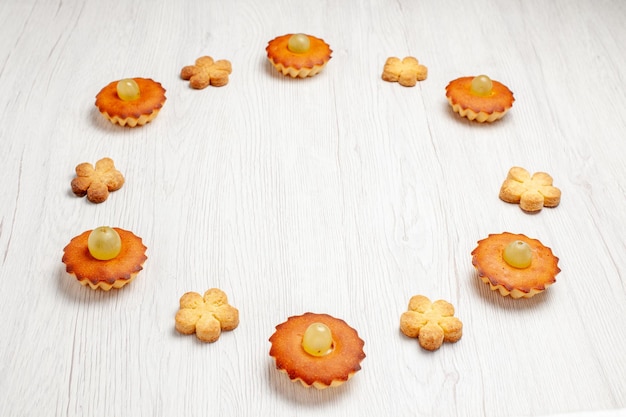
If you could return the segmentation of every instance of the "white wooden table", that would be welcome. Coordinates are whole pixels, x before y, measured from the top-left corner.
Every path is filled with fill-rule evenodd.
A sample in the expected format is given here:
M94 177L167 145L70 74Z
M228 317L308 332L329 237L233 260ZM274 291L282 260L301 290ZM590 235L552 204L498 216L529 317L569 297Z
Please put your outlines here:
M321 415L530 416L599 411L612 415L626 414L626 163L626 2L618 0L528 1L319 1L281 0L186 1L0 0L0 352L0 416L317 416ZM274 326L309 310L346 319L366 342L362 370L340 388L320 391L299 386L277 371L268 353ZM505 231L524 233L552 248L562 270L552 288L530 300L513 300L494 293L478 279L469 255L479 239ZM61 251L74 235L101 225L119 226L137 233L148 247L148 259L136 280L117 292L92 291L65 274ZM110 125L94 107L94 95L110 81L131 76L151 77L166 86L168 99L160 115L151 124L133 129ZM221 287L240 312L240 327L207 345L174 330L178 299L186 291L200 291ZM485 73L509 86L517 98L511 111L499 122L483 126L457 117L446 102L444 87L451 79ZM429 353L399 332L399 317L415 293L452 302L465 327L462 340ZM320 75L306 80L287 79L271 68L263 49L273 37L296 31L323 37L335 52ZM497 198L500 185L512 165L550 173L563 194L561 206L531 216ZM112 157L127 183L100 206L73 195L70 186L76 164ZM203 54L232 61L233 71L228 86L195 91L179 78L180 69ZM409 89L380 79L386 57L413 55L429 68L428 79Z

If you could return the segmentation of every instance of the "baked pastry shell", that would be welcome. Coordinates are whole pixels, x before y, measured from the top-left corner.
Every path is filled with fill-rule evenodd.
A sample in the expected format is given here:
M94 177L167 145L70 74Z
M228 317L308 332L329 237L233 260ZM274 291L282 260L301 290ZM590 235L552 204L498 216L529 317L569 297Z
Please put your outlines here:
M113 81L103 88L96 96L96 100L95 104L102 115L114 124L132 127L145 125L156 117L166 101L165 90L160 83L148 78L133 78L138 85L140 92L140 96L137 100L127 101L120 99L117 93L117 84L119 80Z
M295 53L289 50L288 45L289 39L294 34L288 34L279 36L269 42L266 48L267 56L274 67L284 75L288 75L294 78L303 78L313 76L320 72L330 59L332 51L329 46L321 39L310 35L306 35L310 41L310 47L308 51L304 53Z
M83 286L89 285L93 289L101 289L107 291L113 288L120 288L132 281L143 268L143 264L147 258L145 254L146 246L142 244L142 239L130 232L119 228L112 228L119 233L122 244L121 252L114 258L110 260L98 260L91 255L88 248L88 240L91 230L86 231L72 239L64 249L64 254L62 260L65 264L67 273L74 276Z
M559 258L553 255L552 250L542 244L539 240L530 238L522 234L514 234L505 232L500 234L491 234L486 238L478 241L478 245L472 252L472 263L478 272L479 278L490 286L493 291L498 290L503 297L509 295L513 298L529 298L543 291L556 281L556 275L561 271L558 265ZM531 265L526 268L516 268L507 264L502 255L506 246L516 240L521 240L530 246L533 254Z
M276 331L269 339L272 345L269 353L275 360L277 368L287 374L292 381L298 381L306 387L312 386L319 389L339 386L345 382L361 369L360 363L366 356L363 350L364 341L360 339L356 330L351 327L344 321L326 314L318 314L308 312L300 316L289 317L287 321L276 326ZM320 322L326 325L331 330L334 348L328 355L317 357L309 354L302 348L302 338L307 328L312 324Z
M490 95L486 96L482 96L472 93L471 88L472 81L475 77L469 77L461 77L450 82L446 87L446 96L454 111L467 118L479 122L492 122L503 117L507 111L511 108L515 100L512 92L503 84L492 79L492 91Z

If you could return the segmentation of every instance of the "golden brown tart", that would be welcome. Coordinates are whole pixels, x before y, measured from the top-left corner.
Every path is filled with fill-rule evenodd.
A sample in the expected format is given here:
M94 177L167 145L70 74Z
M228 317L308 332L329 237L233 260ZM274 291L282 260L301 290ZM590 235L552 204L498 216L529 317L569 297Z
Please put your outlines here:
M498 290L502 296L510 296L514 298L529 298L543 291L556 281L555 277L560 271L558 264L558 258L554 256L551 249L545 246L538 240L530 238L522 234L514 234L506 232L499 234L491 234L486 238L478 241L478 245L472 252L472 263L478 272L478 276L484 283L489 284L491 290ZM522 265L514 266L505 260L509 248L516 252L517 248L521 251L526 251L530 256L528 265Z
M492 122L503 117L507 111L511 108L515 99L512 92L503 84L483 75L475 77L462 77L454 80L449 83L446 88L446 96L453 110L463 117L480 122Z
M288 375L292 381L298 381L306 387L312 386L319 389L339 386L345 382L361 369L360 362L366 357L363 349L364 341L360 339L356 330L351 327L344 321L325 314L317 314L308 312L302 315L289 317L287 321L276 326L276 330L269 340L272 345L269 353L275 360L277 368ZM332 346L329 352L321 356L316 356L307 352L303 346L303 338L309 326L323 324L329 329L332 335Z
M115 258L108 260L98 260L91 255L88 246L88 240L91 230L86 231L72 239L64 249L64 254L62 260L65 264L67 273L74 276L84 286L88 285L93 289L101 289L107 291L113 288L120 288L132 281L143 268L143 264L147 258L145 252L147 248L142 244L142 239L131 232L118 228L113 228L119 235L122 243L120 252Z
M331 58L332 49L321 39L310 35L300 34L287 34L279 36L269 42L266 48L267 56L269 60L275 68L283 74L296 78L312 77L321 71ZM307 43L308 47L302 47L302 52L298 49L290 48L290 39L293 37L298 37L304 41L300 43Z
M122 100L118 94L117 85L120 80L114 81L105 86L97 95L95 105L103 116L114 124L132 127L145 125L156 117L166 101L165 90L161 84L151 79L141 78L133 78L139 89L139 97L133 100Z

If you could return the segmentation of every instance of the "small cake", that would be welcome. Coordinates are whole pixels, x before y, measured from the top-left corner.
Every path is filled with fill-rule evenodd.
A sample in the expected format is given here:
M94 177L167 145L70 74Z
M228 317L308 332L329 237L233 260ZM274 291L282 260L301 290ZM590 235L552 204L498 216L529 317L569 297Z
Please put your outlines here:
M120 288L132 281L143 268L143 264L147 258L145 252L147 248L142 244L142 239L131 232L122 229L103 226L95 229L86 231L72 239L64 249L64 254L62 260L65 264L67 273L74 276L83 286L89 285L93 289L100 289L108 291L112 288Z
M218 340L222 331L229 331L235 329L239 323L239 313L237 309L229 304L227 296L223 291L217 288L211 288L202 295L195 292L187 292L180 298L179 305L179 309L175 317L175 327L178 332L182 334L189 335L195 333L197 338L202 342L212 343Z
M446 86L446 96L453 110L463 117L480 122L492 122L503 117L507 111L511 108L514 101L513 93L504 85L498 81L492 80L487 75L481 75L474 77L464 77L453 80Z
M432 302L426 297L422 295L415 295L409 300L408 310L401 315L400 326L402 333L408 337L417 338L421 347L427 350L432 351L439 349L444 342L455 343L462 337L462 331L463 327L462 323L458 318L454 317L454 306L445 300L439 300Z
M312 77L321 71L331 58L332 49L323 40L310 35L302 34L287 34L275 38L269 42L266 48L267 56L274 67L284 75L288 75L294 78L299 78Z
M286 373L292 381L299 381L303 386L308 387L312 386L318 389L340 386L361 369L360 363L365 357L363 350L364 342L358 335L356 330L351 327L344 321L325 314L317 314L308 312L302 315L289 317L287 321L276 326L276 332L270 337L271 347L269 354L275 359L277 368L282 372Z
M543 291L556 281L555 277L560 271L557 257L553 255L551 249L545 246L538 240L530 238L522 234L514 234L505 232L501 234L491 234L485 239L478 241L478 246L471 252L472 258L472 263L478 272L479 278L490 286L491 290L498 290L502 296L510 296L514 298L529 298Z
M132 127L145 125L156 117L166 101L165 90L161 84L151 79L141 78L128 78L117 81L113 81L106 86L97 94L95 105L103 116L114 124Z

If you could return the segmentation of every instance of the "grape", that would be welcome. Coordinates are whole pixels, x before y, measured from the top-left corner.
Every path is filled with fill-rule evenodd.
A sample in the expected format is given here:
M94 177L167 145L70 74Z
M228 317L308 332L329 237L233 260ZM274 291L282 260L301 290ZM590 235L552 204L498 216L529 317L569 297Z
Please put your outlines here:
M302 346L307 353L314 356L324 356L331 352L333 348L332 334L328 326L322 323L312 323L306 330L303 336Z
M488 76L484 75L479 75L472 80L471 87L472 92L478 95L485 96L489 95L491 93L493 84L491 80Z
M304 53L308 51L310 47L310 41L307 35L303 34L294 34L289 38L288 43L288 48L291 52L298 53Z
M503 258L507 264L516 268L522 269L526 268L531 265L532 257L532 250L530 246L526 243L520 240L515 240L506 247L503 252Z
M120 99L127 101L132 101L138 99L140 96L140 90L138 85L136 81L130 78L120 80L117 84L117 93Z
M120 254L122 244L120 236L112 227L102 226L93 230L88 237L88 248L91 255L98 260L109 260L114 258Z

